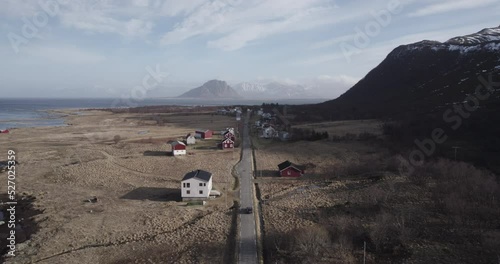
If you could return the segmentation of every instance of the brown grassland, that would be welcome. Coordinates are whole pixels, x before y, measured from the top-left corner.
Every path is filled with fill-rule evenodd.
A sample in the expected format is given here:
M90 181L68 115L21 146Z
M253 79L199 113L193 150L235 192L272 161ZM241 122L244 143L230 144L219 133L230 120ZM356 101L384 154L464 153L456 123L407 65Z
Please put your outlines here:
M446 160L430 160L425 165L410 171L400 164L405 157L390 151L381 137L369 140L329 140L286 142L274 141L258 138L255 133L253 138L256 166L257 186L260 204L265 260L270 263L363 263L363 245L366 241L366 263L497 263L500 252L500 230L497 220L500 216L498 198L500 191L494 175L465 163ZM328 130L329 134L342 136L346 133L360 134L366 132L381 136L380 124L375 121L348 121L300 126L322 132L322 128ZM277 165L286 160L306 166L306 175L300 178L277 178ZM335 124L339 124L339 131L335 131Z
M208 113L147 114L115 113L100 111L87 111L81 116L65 110L68 126L12 129L11 133L0 138L1 151L5 154L10 146L15 146L18 161L16 182L18 198L21 202L17 213L23 230L18 231L17 257L5 259L6 263L220 263L232 253L228 251L229 235L233 224L232 207L234 179L231 174L232 168L239 160L240 150L224 151L215 149L219 135L210 140L200 141L194 146L188 146L188 155L181 157L166 156L171 147L166 142L173 139L179 139L198 128L206 128L218 131L235 124L234 117L212 115ZM212 172L214 188L222 192L224 196L208 202L207 206L188 206L180 200L180 181L184 174L194 169L202 169ZM2 249L5 245L7 230L4 224L1 234ZM2 194L7 190L6 181L1 180L0 187ZM96 203L84 202L94 196L98 199ZM30 239L23 243L21 235Z

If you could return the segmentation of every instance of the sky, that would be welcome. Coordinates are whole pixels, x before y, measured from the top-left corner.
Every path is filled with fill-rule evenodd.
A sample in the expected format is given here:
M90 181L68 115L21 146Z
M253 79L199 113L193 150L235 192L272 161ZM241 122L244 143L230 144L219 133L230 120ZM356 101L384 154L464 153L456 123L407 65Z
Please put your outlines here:
M261 0L0 0L0 89L3 97L113 97L130 95L147 97L162 96L176 96L211 79L226 80L230 85L242 82L263 82L272 81L321 87L325 98L334 98L347 90L381 62L396 46L427 40L445 41L452 37L474 33L484 28L499 26L500 0Z

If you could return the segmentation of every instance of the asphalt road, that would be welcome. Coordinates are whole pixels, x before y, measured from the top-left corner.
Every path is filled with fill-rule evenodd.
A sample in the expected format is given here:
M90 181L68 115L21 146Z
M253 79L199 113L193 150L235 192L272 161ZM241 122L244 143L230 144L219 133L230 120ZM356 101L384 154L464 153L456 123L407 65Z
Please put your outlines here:
M249 112L244 120L242 148L242 158L237 167L237 172L240 178L240 208L253 207L253 195L252 179L253 175L252 170L252 153L249 134L248 119L249 121ZM240 244L239 259L238 263L247 264L254 264L258 263L257 247L256 242L256 226L254 214L250 214L240 213L240 219L239 242Z

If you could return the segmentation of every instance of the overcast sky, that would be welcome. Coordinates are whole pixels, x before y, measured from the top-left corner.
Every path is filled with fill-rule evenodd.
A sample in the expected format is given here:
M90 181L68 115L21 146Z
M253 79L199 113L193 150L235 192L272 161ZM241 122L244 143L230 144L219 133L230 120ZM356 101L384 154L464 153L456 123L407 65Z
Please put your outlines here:
M146 79L153 89L160 89L162 94L176 96L186 89L198 86L210 79L222 79L232 84L243 81L270 80L310 85L318 83L330 85L333 94L340 94L350 87L384 59L389 52L399 45L411 43L426 39L444 41L455 36L473 33L485 28L499 26L500 0L338 0L77 0L0 0L0 89L3 97L113 97L129 93ZM152 71L160 70L164 77L148 78L147 66ZM161 85L153 88L157 80L161 80Z

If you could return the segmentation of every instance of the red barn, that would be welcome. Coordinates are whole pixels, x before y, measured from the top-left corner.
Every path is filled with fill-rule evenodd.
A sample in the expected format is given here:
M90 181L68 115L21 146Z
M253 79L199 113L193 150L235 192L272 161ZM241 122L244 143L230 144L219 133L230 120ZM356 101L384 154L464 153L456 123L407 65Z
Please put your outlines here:
M294 164L287 160L287 161L284 162L278 165L279 171L281 177L299 177L303 175L305 167L300 165Z
M195 132L195 137L198 138L204 139L208 139L212 138L213 132L210 130L198 130L196 131Z
M7 129L5 130L0 130L0 133L9 133L9 130Z
M234 147L234 141L229 138L224 139L221 143L222 150L223 149L233 149Z
M173 156L186 155L186 146L183 142L177 141L172 141L174 142L170 142L170 144L172 148L172 154Z

